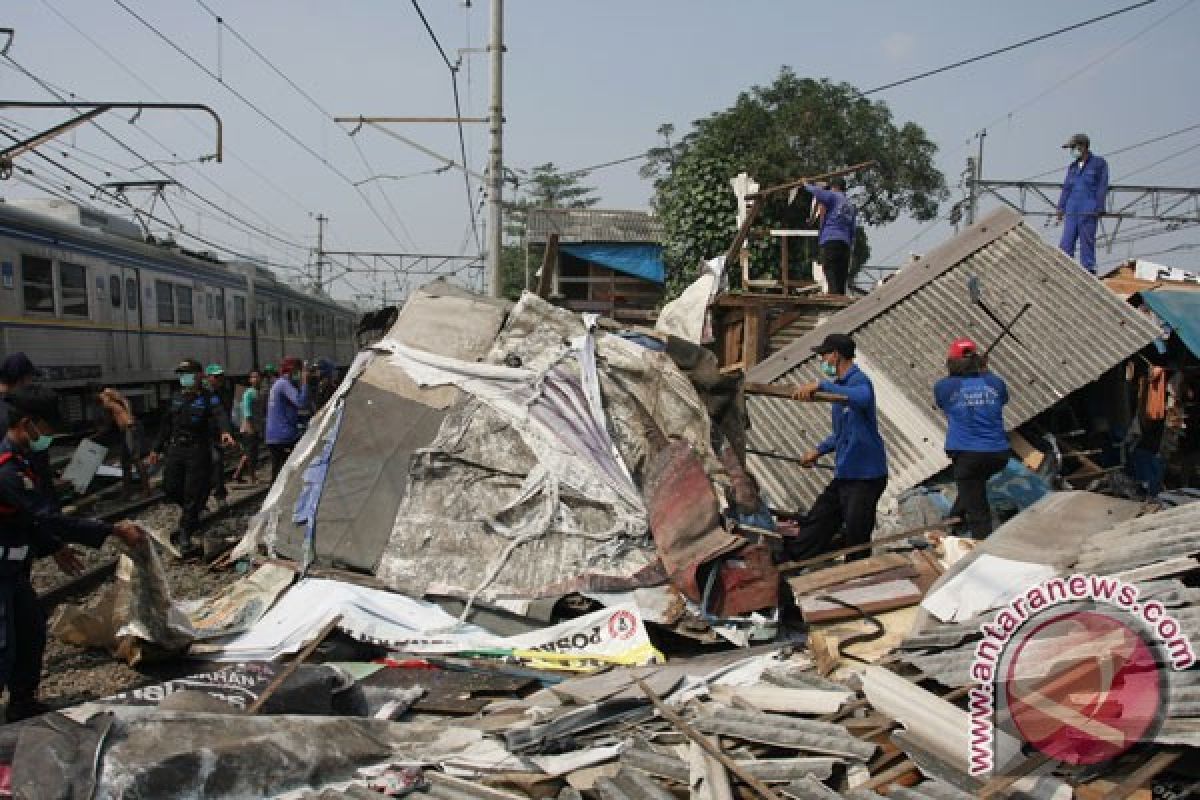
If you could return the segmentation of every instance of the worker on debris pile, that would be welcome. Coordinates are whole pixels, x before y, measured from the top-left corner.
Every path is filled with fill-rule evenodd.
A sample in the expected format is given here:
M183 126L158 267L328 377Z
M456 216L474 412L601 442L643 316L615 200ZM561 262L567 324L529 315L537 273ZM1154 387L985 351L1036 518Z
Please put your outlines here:
M63 542L70 541L98 549L110 534L117 534L128 546L136 546L144 535L136 524L127 520L112 524L98 520L64 516L48 500L30 460L31 454L48 450L52 430L60 421L57 394L41 386L26 386L13 391L7 398L7 430L0 447L0 690L7 688L10 696L5 715L9 724L50 710L37 700L46 638L46 616L31 582L32 559L51 555L66 574L80 574L83 566L77 553Z
M935 402L948 418L945 450L953 465L952 470L957 488L957 497L949 516L963 518L963 527L976 539L986 538L992 531L992 515L986 492L987 481L1007 465L1010 449L1003 418L1003 407L1008 401L1008 391L1004 380L987 369L986 360L972 340L961 337L950 344L947 359L947 376L936 383L933 390Z
M218 396L211 392L201 377L204 368L195 359L186 359L176 367L175 372L182 391L173 398L163 417L157 439L148 460L153 466L165 455L162 489L167 498L181 506L182 514L178 530L172 534L172 540L185 555L193 549L192 537L199 528L199 521L208 499L212 478L213 450L217 441L226 447L234 444L229 420Z
M846 295L850 261L855 236L857 209L855 205L846 195L846 183L844 178L836 177L829 181L828 189L816 184L805 184L805 188L822 208L821 220L818 238L819 261L828 284L828 292L832 295Z
M297 358L287 358L282 363L281 376L271 388L268 403L265 436L272 463L272 480L275 480L300 436L300 413L308 407L308 386L303 380L303 362Z
M1057 221L1066 223L1059 247L1071 257L1075 257L1076 245L1078 241L1081 265L1094 275L1096 268L1095 243L1099 217L1105 213L1109 179L1109 172L1106 160L1090 152L1090 140L1086 134L1079 133L1072 136L1062 147L1070 149L1074 157L1067 170L1057 207Z
M834 536L844 524L846 547L868 543L875 526L877 504L887 484L887 463L884 443L878 429L875 394L871 381L854 363L856 345L849 335L833 333L812 350L819 356L819 366L826 379L799 387L796 391L797 399L812 400L818 391L846 399L832 404L832 434L802 457L802 465L812 468L824 454L835 453L834 477L803 518L798 535L785 540L784 551L788 558L798 560L822 554L830 549ZM850 559L867 557L867 551L851 555Z

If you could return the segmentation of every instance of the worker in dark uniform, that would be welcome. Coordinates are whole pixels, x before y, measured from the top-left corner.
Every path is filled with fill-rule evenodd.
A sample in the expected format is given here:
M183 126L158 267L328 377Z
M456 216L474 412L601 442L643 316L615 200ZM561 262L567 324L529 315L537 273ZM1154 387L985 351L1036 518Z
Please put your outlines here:
M958 495L949 516L963 518L963 526L973 538L982 539L990 535L993 529L992 514L987 498L987 481L1007 466L1010 447L1003 419L1003 409L1009 398L1007 386L1001 377L987 370L985 358L971 339L962 338L951 343L947 357L948 376L936 382L933 392L936 404L947 416L945 451L952 461Z
M804 467L814 467L821 455L835 453L834 477L804 517L798 536L785 541L785 551L789 558L798 560L822 554L831 549L834 535L844 526L846 547L869 543L875 526L877 504L886 487L888 470L884 443L878 428L876 401L872 383L854 362L856 344L849 335L833 333L812 350L819 356L819 367L826 379L797 387L796 398L811 401L818 391L844 399L831 403L832 434L802 458ZM848 555L848 560L868 557L869 551Z
M227 419L231 419L233 399L233 386L226 380L223 368L220 364L212 363L205 368L205 377L208 388L219 400ZM212 495L216 501L218 509L224 509L227 505L228 492L225 484L224 461L224 448L214 439L211 481Z
M185 555L193 549L192 537L198 530L200 517L205 507L210 489L214 445L218 441L227 447L234 443L228 418L218 398L202 381L203 366L192 358L179 363L175 371L182 389L181 393L173 398L161 422L158 438L149 457L151 464L155 464L166 454L161 488L167 498L181 506L182 513L179 530L172 535L172 540Z
M83 567L76 552L63 543L69 541L97 548L114 532L129 546L137 546L143 535L140 528L129 520L113 524L98 520L64 516L49 502L29 459L31 454L48 450L51 430L59 421L57 394L43 387L26 385L8 396L6 436L0 444L0 684L10 692L6 715L9 723L43 713L48 709L37 700L46 636L46 617L29 578L32 559L50 555L67 574L78 574Z
M9 395L21 388L32 385L35 379L41 375L24 352L17 352L6 357L0 365L0 401L6 400ZM51 466L49 449L43 451L31 452L28 457L35 472L38 476L40 489L48 500L55 505L56 511L59 507L59 494L55 482L55 474ZM6 406L0 402L0 432L7 430Z

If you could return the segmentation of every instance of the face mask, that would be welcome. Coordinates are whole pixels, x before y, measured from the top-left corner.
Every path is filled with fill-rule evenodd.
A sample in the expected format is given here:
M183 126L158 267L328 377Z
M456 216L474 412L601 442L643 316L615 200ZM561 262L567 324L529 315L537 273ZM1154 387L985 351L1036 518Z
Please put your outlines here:
M820 370L826 377L833 378L837 378L837 370L835 366L822 360L819 365Z
M179 383L181 387L187 389L194 388L195 384L195 375L191 373L183 373L179 375Z
M53 440L52 436L41 434L37 430L35 425L32 430L38 435L30 437L30 449L34 452L43 452L49 449Z

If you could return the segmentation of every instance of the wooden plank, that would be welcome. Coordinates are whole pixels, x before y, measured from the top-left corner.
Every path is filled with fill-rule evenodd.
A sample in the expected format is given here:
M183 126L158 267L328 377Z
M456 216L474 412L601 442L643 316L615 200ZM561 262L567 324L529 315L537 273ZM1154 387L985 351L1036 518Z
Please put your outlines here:
M1183 755L1181 750L1168 750L1157 753L1132 773L1104 796L1104 800L1117 800L1130 797L1145 784L1164 771L1170 768Z
M788 583L796 597L808 594L819 589L840 584L853 579L903 566L909 563L908 559L899 554L888 553L882 555L829 567L789 578Z
M1029 469L1036 471L1041 467L1045 459L1045 453L1036 448L1022 435L1016 431L1012 431L1009 435L1010 446L1015 453Z
M765 313L759 309L747 309L743 325L743 337L742 360L748 369L759 362L765 352L766 340L764 333Z
M827 593L833 597L854 605L866 613L874 613L900 608L918 603L923 596L918 586L909 578L876 585ZM805 621L810 624L857 617L859 612L822 600L817 597L809 597L800 602L801 613Z
M257 713L263 705L283 684L299 666L307 660L326 637L336 628L342 617L338 614L326 623L309 644L282 670L275 677L248 709L246 713L252 715Z
M962 521L959 517L952 517L933 524L909 529L877 538L870 542L845 547L795 562L789 562L779 565L779 571L790 571L835 560L843 556L871 550L875 547L899 542L918 535L926 535L943 532ZM771 511L779 518L787 518L790 512Z
M553 286L553 277L558 268L559 235L555 233L550 233L544 249L543 259L537 287L537 295L543 299L548 298Z

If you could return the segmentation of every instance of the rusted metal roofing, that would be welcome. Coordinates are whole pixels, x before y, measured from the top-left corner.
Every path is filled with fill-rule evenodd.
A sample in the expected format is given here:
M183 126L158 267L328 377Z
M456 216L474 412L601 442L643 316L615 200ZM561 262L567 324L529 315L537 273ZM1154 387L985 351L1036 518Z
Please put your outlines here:
M811 348L831 332L850 333L857 342L859 365L875 384L881 431L889 452L889 497L932 476L948 464L943 451L945 421L932 402L932 385L944 375L947 343L967 335L986 348L1003 328L970 299L969 278L980 281L982 302L1003 322L1012 319L1027 301L1032 307L1014 324L1013 337L1002 340L989 356L992 368L1008 382L1011 398L1005 413L1006 426L1013 429L1094 380L1157 337L1157 328L1056 248L1046 244L1014 211L1002 208L899 272L892 280L750 370L747 380L760 383L802 384L820 377ZM751 421L750 444L755 449L798 455L824 438L830 430L829 407L761 396L748 397ZM751 466L773 506L792 510L810 505L827 481L828 475L777 459L750 455Z
M602 242L660 244L664 235L661 220L649 212L626 210L538 208L528 210L526 235L530 243L545 243L550 233L558 234L561 243L582 242Z

